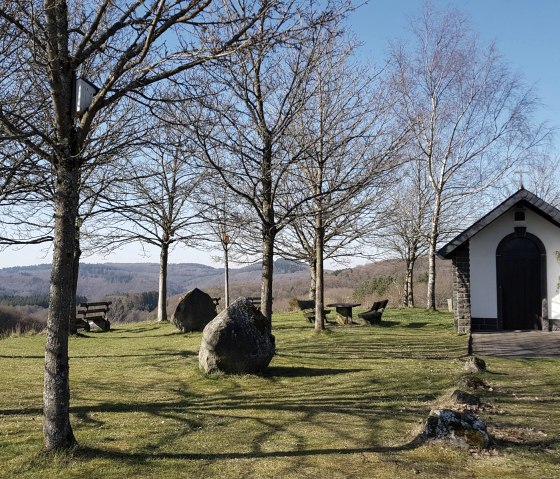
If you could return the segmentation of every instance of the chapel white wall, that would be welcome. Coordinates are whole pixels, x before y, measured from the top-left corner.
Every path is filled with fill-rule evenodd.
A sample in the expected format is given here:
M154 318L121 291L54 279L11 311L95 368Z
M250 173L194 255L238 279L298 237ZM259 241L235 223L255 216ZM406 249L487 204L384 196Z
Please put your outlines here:
M560 273L560 266L556 258L555 252L560 250L560 229L529 209L525 208L525 221L514 221L514 208L505 213L470 239L470 270L471 292L471 316L477 318L497 318L496 251L501 240L506 236L514 232L514 227L519 226L526 227L528 232L538 237L544 244L546 251L548 310L549 318L560 319L560 296L557 291L557 286Z

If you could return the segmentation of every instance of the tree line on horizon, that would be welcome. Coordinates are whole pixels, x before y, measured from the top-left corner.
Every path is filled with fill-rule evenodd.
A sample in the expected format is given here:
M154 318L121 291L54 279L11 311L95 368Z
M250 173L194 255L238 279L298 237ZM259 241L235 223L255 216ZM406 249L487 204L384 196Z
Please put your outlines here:
M358 255L371 259L383 252L401 257L407 264L404 303L412 307L414 266L419 256L428 255L427 308L435 309L436 253L438 243L466 223L482 201L495 201L495 186L507 187L507 175L523 162L530 165L541 193L556 194L542 149L550 130L533 121L539 99L508 66L493 45L481 45L462 13L425 6L412 25L412 43L394 43L383 67L362 61L356 54L359 46L346 25L347 15L356 8L349 0L330 0L319 4L285 0L122 1L46 0L42 3L0 0L0 112L2 245L52 243L53 253L46 346L44 397L44 443L47 450L68 449L76 443L69 420L68 337L75 313L77 283L82 252L110 251L132 241L160 248L158 320L166 320L168 258L175 245L213 245L237 261L258 256L261 262L261 308L271 327L275 255L308 263L311 274L309 293L316 303L315 329L324 330L324 261ZM75 102L82 98L77 86L91 86L93 95L89 104Z

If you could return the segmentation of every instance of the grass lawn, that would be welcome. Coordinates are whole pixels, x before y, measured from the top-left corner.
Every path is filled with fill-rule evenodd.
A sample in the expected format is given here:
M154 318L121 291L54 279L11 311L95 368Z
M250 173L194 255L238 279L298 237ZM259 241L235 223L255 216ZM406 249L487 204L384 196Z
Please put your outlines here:
M72 407L72 424L81 448L71 455L46 456L42 454L42 384L44 335L12 337L0 341L0 478L118 478L309 478L556 478L560 477L560 361L486 358L488 371L481 376L494 389L479 394L493 407L479 413L499 442L497 455L478 455L440 444L407 447L432 407L443 403L463 374L461 357L466 352L466 338L453 334L451 314L389 309L384 315L384 327L350 326L316 334L300 313L275 314L273 321L278 353L265 376L205 376L198 371L199 333L182 335L170 324L143 323L121 326L108 333L92 333L70 339Z

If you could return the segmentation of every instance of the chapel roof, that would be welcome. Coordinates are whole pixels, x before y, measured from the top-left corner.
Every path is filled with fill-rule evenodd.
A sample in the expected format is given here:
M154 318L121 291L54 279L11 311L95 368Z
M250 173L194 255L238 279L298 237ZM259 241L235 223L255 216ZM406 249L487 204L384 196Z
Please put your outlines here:
M438 251L437 255L444 259L448 259L452 257L455 250L499 217L509 210L515 207L526 207L544 218L556 226L560 228L560 211L556 208L529 191L522 187L516 192L449 242Z

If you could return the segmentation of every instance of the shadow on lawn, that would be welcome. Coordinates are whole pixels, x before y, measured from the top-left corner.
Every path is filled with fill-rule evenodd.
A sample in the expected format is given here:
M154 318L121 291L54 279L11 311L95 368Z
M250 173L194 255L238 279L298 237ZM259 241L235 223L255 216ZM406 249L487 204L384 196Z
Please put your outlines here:
M87 427L110 427L102 413L143 413L162 421L172 421L177 425L162 434L156 434L150 444L143 444L137 452L116 451L99 448L84 448L81 453L86 457L102 457L136 463L156 459L185 460L218 460L309 456L374 452L395 452L415 448L418 444L411 442L398 446L336 447L357 440L352 427L344 427L346 416L349 422L362 421L373 431L377 431L377 424L398 416L410 425L427 413L422 406L403 410L397 403L403 398L400 392L388 393L382 391L373 397L367 397L366 392L371 390L371 386L365 382L357 387L349 388L327 384L311 393L305 389L287 390L281 396L271 391L264 397L259 391L249 395L244 389L237 394L225 392L214 394L194 394L185 390L175 390L180 396L176 401L139 403L127 402L105 402L90 406L72 407L72 413ZM185 435L215 432L231 436L239 423L246 427L246 421L252 421L256 427L255 434L245 437L245 444L252 450L240 451L233 441L230 452L216 444L215 452L204 451L183 453L179 445L179 452L173 452L173 443L185 441ZM309 428L321 430L328 442L323 448L306 448L305 444L309 441ZM263 445L269 445L278 436L283 437L287 435L293 438L294 449L279 444L279 451L262 450ZM294 421L308 426L294 428ZM339 420L325 419L343 415ZM375 436L370 436L370 441L376 442Z
M25 360L30 359L44 359L44 355L0 355L0 359L21 359Z
M134 329L130 328L123 329L117 328L112 328L110 332L114 332L118 334L125 333L136 334L143 333L148 331L152 331L160 329L160 325L144 325L146 326L135 327Z
M180 460L201 460L205 461L247 459L272 458L282 458L348 454L383 453L399 452L413 449L419 446L418 441L410 441L409 443L399 446L381 446L357 448L332 448L297 450L292 450L249 452L199 453L180 453L158 452L148 453L136 452L138 453L102 449L89 447L82 447L78 449L77 455L85 459L96 459L101 458L122 461L127 461L136 464L154 460L155 459Z
M307 377L326 376L351 373L352 372L361 372L365 370L361 369L345 369L323 368L299 367L291 367L271 366L263 373L263 377L270 377L274 378L283 377Z
M108 358L115 358L154 357L180 357L187 358L193 356L197 356L199 352L184 350L180 351L166 352L152 352L155 350L147 350L145 354L101 354L79 355L70 355L70 359L85 359Z
M402 324L398 321L395 321L383 320L378 324L374 326L384 328L389 328L401 325Z
M504 439L494 439L498 448L503 449L507 448L512 450L517 449L527 450L528 449L537 452L541 452L544 450L548 450L555 447L560 447L560 438L556 437L552 437L554 438L539 440L533 440L523 441ZM557 457L551 454L550 457L552 463L558 464Z
M181 461L185 460L204 461L223 461L249 459L301 458L319 456L376 453L393 453L413 450L423 445L424 441L418 436L403 444L395 446L374 445L367 447L340 447L306 448L302 444L306 439L297 433L294 438L298 444L296 449L261 450L260 445L268 443L275 434L293 433L286 425L263 417L253 418L266 429L247 443L254 445L250 451L225 451L217 448L217 452L169 452L169 446L175 437L166 436L160 444L156 442L145 446L146 450L142 450L134 452L96 447L83 446L78 449L77 456L83 459L89 460L102 458L111 460L128 462L134 464L149 462L157 459ZM549 439L519 442L501 439L497 441L498 448L513 451L517 449L521 452L532 451L536 453L560 447L560 438L554 437ZM192 431L197 431L207 426L204 420L194 421L177 415L178 410L187 406L188 401L181 401L163 408L155 404L147 405L154 415L168 419L174 419L186 422ZM335 406L311 406L300 405L295 407L304 414L304 421L314 421L316 414L340 412L339 408ZM239 409L239 413L229 416L229 420L246 420L246 415L242 413L242 409L260 409L248 399L234 401L230 406L233 411ZM382 412L373 408L368 413L358 407L353 413L378 421L394 415L390 407ZM268 410L291 410L290 404L273 404L268 403L260 406ZM223 418L223 411L212 411L203 407L196 412L198 418L201 414ZM342 442L346 439L345 431L338 428L330 430L334 438L338 437ZM550 454L550 462L556 464L555 456ZM418 415L420 411L412 412L407 410L406 414ZM101 426L94 419L89 425ZM201 398L194 398L194 402L205 401ZM336 393L331 399L340 398ZM137 406L126 405L133 408L137 410ZM328 424L321 424L329 429Z
M407 328L416 329L422 328L428 325L430 323L426 322L412 322L404 326Z

